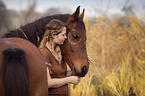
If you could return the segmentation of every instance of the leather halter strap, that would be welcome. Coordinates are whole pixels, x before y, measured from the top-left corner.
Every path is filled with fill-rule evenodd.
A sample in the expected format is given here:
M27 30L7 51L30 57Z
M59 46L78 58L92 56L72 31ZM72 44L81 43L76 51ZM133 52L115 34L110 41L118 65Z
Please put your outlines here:
M29 39L28 38L22 29L19 28L18 30L20 30L23 34L28 41Z

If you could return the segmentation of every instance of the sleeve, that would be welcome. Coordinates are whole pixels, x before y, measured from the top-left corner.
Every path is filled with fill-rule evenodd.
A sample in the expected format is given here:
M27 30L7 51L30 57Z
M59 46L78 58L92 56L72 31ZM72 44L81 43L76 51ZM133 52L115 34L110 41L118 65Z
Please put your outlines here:
M45 62L51 63L51 59L49 54L46 49L40 49L41 53L43 56L45 60Z
M52 64L50 56L47 50L45 49L40 49L41 53L45 60L45 63L49 69L50 75L52 74L52 65L51 62Z

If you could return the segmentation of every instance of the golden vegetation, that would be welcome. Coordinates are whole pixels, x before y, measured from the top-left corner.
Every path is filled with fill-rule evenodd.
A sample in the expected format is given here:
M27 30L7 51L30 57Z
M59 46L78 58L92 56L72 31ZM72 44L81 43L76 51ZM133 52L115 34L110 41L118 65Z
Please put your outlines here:
M90 65L90 69L88 73L85 77L86 78L82 78L80 84L76 86L70 85L70 96L145 96L145 92L143 92L145 89L145 22L140 21L144 19L139 19L135 17L131 17L117 18L113 20L109 20L104 16L105 17L97 18L95 20L95 24L90 24L86 19L85 21L87 32L87 45L88 55L92 58L92 62Z

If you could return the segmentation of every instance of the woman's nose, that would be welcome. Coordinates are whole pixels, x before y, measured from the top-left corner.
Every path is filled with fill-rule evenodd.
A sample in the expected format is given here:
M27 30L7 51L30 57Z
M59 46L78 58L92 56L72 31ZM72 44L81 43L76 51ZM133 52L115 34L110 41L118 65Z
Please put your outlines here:
M67 36L65 34L65 39L67 39Z

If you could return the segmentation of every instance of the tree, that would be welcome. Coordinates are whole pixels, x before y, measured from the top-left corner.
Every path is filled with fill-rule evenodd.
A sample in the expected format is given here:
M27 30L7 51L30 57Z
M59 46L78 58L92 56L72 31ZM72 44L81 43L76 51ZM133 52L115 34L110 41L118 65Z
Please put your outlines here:
M10 24L11 24L9 17L9 13L5 5L1 0L0 3L0 37L6 30L7 32L10 28Z

